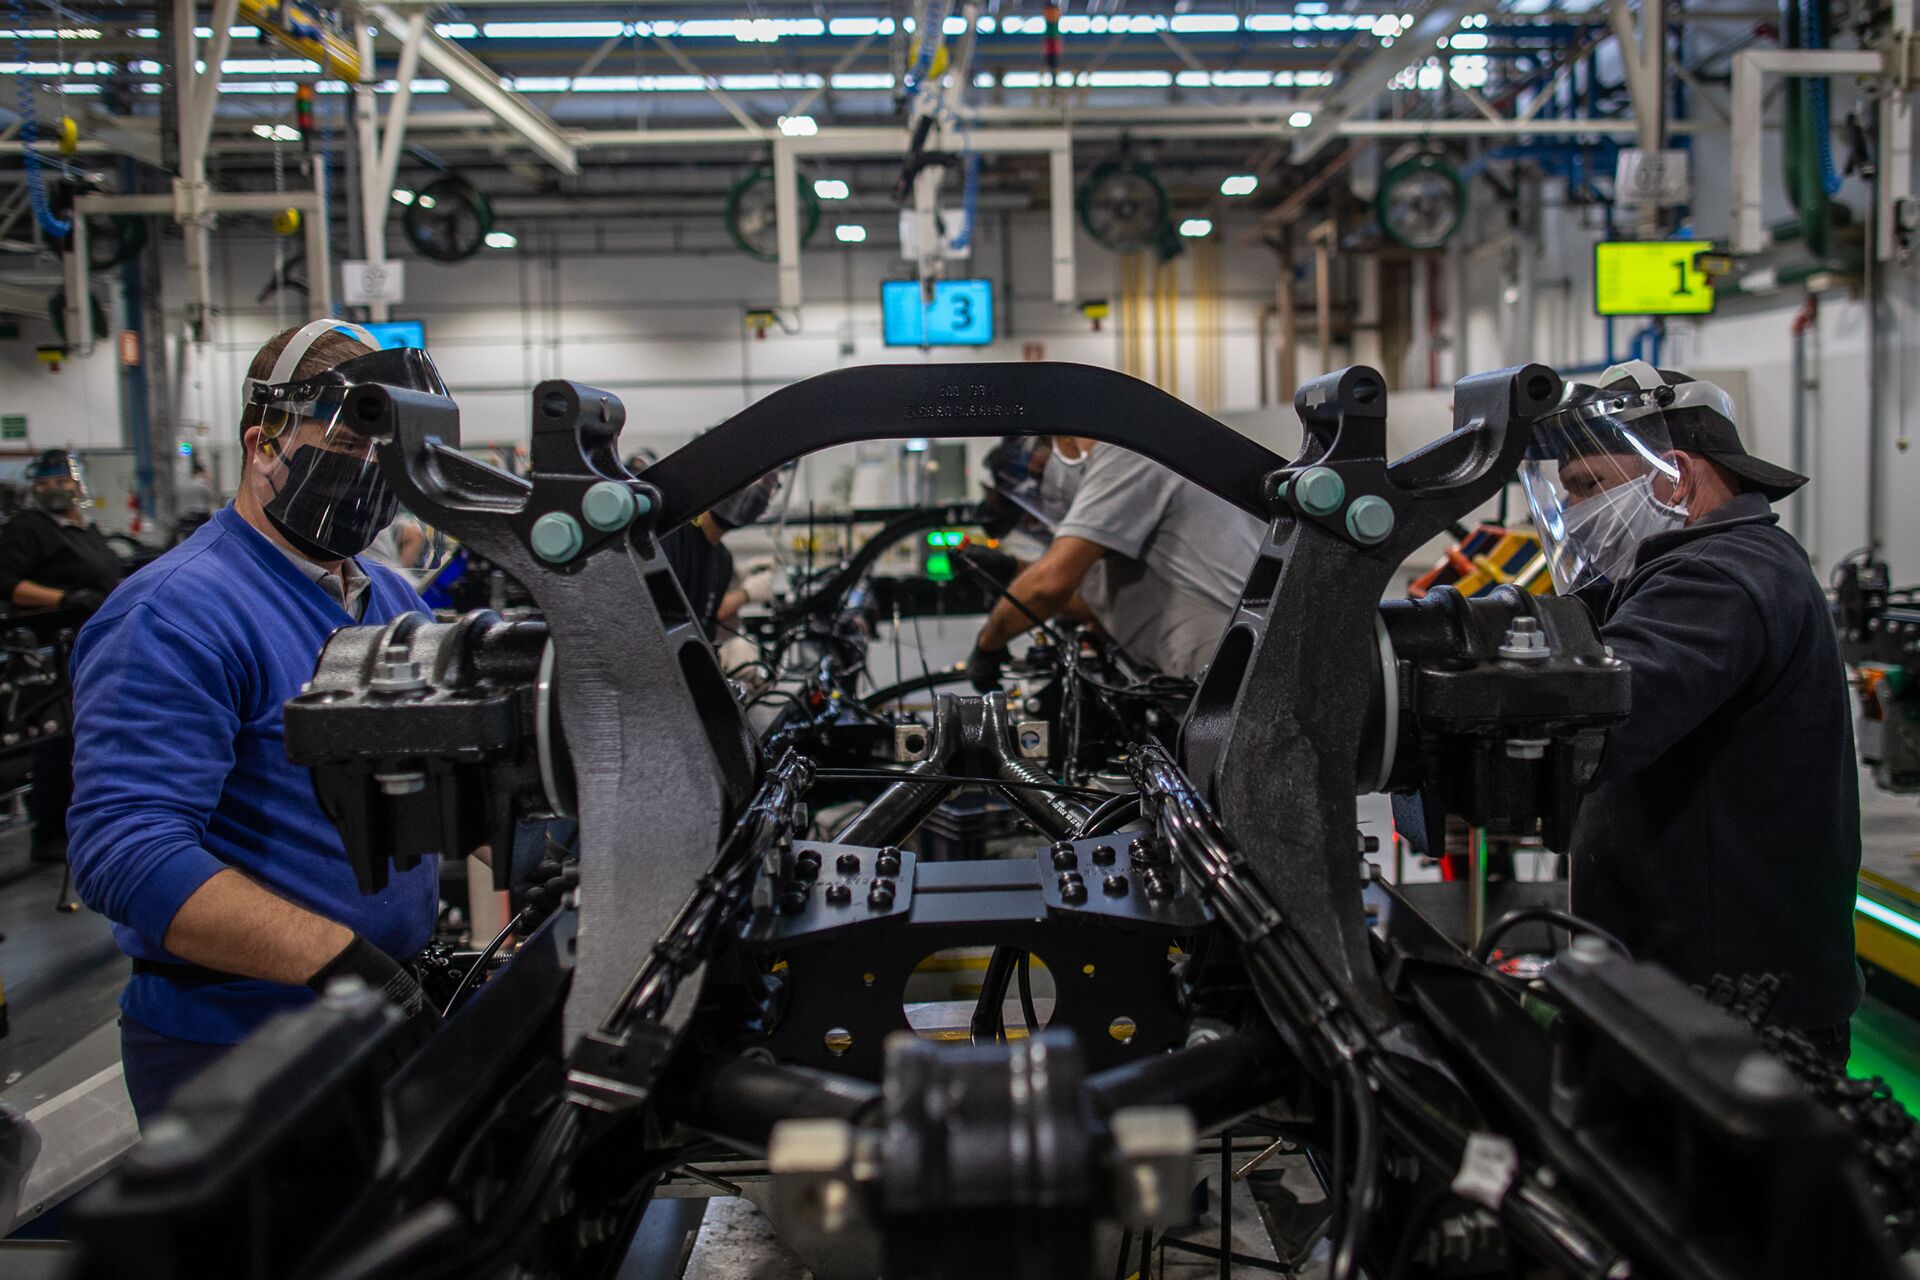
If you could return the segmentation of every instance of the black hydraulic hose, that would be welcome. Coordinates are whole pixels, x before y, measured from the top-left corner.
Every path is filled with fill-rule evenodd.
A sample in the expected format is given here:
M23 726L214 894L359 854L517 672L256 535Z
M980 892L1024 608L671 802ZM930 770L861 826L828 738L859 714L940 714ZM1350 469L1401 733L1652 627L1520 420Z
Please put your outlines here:
M1094 1074L1085 1082L1085 1091L1097 1112L1108 1114L1125 1107L1145 1105L1184 1105L1192 1112L1197 1126L1203 1131L1231 1121L1288 1092L1296 1081L1297 1063L1269 1028L1258 1027L1204 1041L1169 1053L1153 1055Z
M1081 839L1110 834L1139 816L1142 799L1137 792L1117 794L1104 801L1089 814L1079 833Z
M956 668L933 672L885 686L875 690L863 699L870 707L899 700L915 692L921 692L952 684L964 683L970 678L963 668Z
M1558 925L1570 932L1595 936L1630 962L1633 958L1630 949L1620 940L1605 929L1567 911L1544 905L1536 905L1516 909L1503 915L1485 930L1473 952L1474 961L1486 964L1498 939L1513 928L1525 923L1538 921Z
M1349 1280L1358 1275L1360 1249L1377 1207L1380 1154L1380 1122L1378 1102L1370 1086L1352 1062L1345 1062L1343 1073L1354 1111L1354 1137L1352 1159L1348 1162L1353 1171L1344 1199L1344 1216L1336 1219L1337 1232L1328 1271L1329 1280ZM1337 1178L1344 1176L1337 1161L1332 1174Z
M741 1057L718 1057L691 1062L676 1074L676 1085L663 1095L673 1099L672 1117L684 1126L746 1151L765 1151L775 1124L785 1119L838 1119L857 1123L880 1103L880 1087L848 1076L789 1065L779 1065Z
M1016 967L1016 959L1021 953L1016 947L996 946L992 950L970 1021L970 1033L973 1044L991 1044L1005 1040L1003 1008L1008 985Z
M1037 1035L1043 1029L1036 1009L1031 982L1031 954L1023 951L1019 955L1017 963L1017 981L1022 1011L1026 1024L1026 1029L1029 1036Z

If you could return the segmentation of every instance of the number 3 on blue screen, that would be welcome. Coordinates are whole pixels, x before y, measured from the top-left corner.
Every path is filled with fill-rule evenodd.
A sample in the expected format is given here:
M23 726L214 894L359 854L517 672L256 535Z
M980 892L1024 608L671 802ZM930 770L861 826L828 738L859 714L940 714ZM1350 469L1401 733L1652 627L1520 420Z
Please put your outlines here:
M937 281L932 303L923 303L919 283L911 280L883 281L883 333L886 346L989 345L993 340L993 302L991 281L982 279Z

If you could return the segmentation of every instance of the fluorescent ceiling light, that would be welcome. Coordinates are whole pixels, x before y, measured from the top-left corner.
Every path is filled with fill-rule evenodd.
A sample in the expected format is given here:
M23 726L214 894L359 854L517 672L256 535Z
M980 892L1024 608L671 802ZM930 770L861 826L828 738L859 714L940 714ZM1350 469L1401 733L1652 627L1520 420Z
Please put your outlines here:
M852 244L864 242L867 238L867 232L864 226L857 224L843 224L837 226L835 230L836 237L840 242Z
M415 199L415 194L412 190L403 188L395 188L391 193L394 201L403 205L411 205Z
M1300 110L1289 114L1288 123L1291 127L1302 129L1309 127L1313 121L1313 116L1310 111Z
M779 129L783 135L793 137L814 136L818 131L818 125L814 118L809 115L795 115L793 116L781 116L778 120Z
M1178 229L1181 236L1189 238L1201 238L1211 234L1213 227L1212 220L1204 218L1188 218L1181 222Z
M623 34L626 29L623 23L615 21L548 21L544 22L487 22L482 27L483 34L490 39L606 39Z
M821 200L844 200L850 198L850 185L843 180L833 179L819 179L814 182L814 193Z
M321 70L317 63L304 59L268 58L264 59L231 59L221 62L222 74L318 74Z
M1220 191L1222 195L1235 197L1249 195L1257 189L1259 182L1257 175L1246 174L1230 175L1221 182Z
M832 76L831 81L832 87L837 90L891 90L896 82L890 73L840 73Z
M517 246L517 237L511 232L495 230L487 233L484 242L487 247L498 249L510 249Z
M448 22L435 24L434 33L446 39L457 40L473 39L479 35L479 29L476 24L464 22Z
M1239 17L1229 14L1182 14L1171 17L1170 28L1175 33L1220 33L1237 31L1239 27Z
M299 130L291 126L283 125L256 124L251 129L255 135L264 139L285 142L298 141L301 136Z

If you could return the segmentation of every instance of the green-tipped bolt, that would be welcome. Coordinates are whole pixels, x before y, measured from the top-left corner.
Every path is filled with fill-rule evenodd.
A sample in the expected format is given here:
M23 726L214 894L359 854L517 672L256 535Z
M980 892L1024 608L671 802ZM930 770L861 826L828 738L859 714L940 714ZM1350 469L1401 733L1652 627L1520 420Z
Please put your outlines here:
M584 543L584 536L579 524L572 516L558 512L549 512L536 521L531 533L531 544L535 553L547 562L562 563L573 558L581 549Z
M587 525L598 531L610 532L623 528L631 522L636 513L636 501L633 492L622 484L603 480L592 485L582 497L581 514Z
M1370 545L1379 543L1391 535L1396 519L1392 505L1378 495L1361 495L1347 507L1345 522L1349 534L1358 542Z
M1338 473L1326 467L1313 467L1301 474L1293 484L1293 499L1301 510L1316 516L1328 516L1339 509L1345 497L1344 482Z

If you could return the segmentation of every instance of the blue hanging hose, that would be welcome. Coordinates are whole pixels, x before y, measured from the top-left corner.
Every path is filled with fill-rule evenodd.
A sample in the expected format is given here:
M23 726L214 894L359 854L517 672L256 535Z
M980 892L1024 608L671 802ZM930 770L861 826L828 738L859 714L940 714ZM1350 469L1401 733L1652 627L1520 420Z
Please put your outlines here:
M1807 86L1807 105L1811 114L1817 165L1823 189L1830 197L1838 192L1842 184L1841 176L1835 171L1831 150L1831 127L1829 97L1829 80L1825 77L1812 77ZM1824 33L1821 24L1823 0L1801 0L1802 36L1803 46L1808 49L1825 48Z
M71 223L54 216L46 191L41 159L35 144L38 138L37 119L33 78L27 73L32 51L25 35L28 14L25 0L12 0L16 56L22 69L16 80L23 164L31 207L39 225L50 238L62 241L72 233Z
M965 221L963 230L953 241L956 250L966 250L971 244L977 213L981 156L971 148L970 129L964 121L961 128L965 158L963 173L963 204Z

